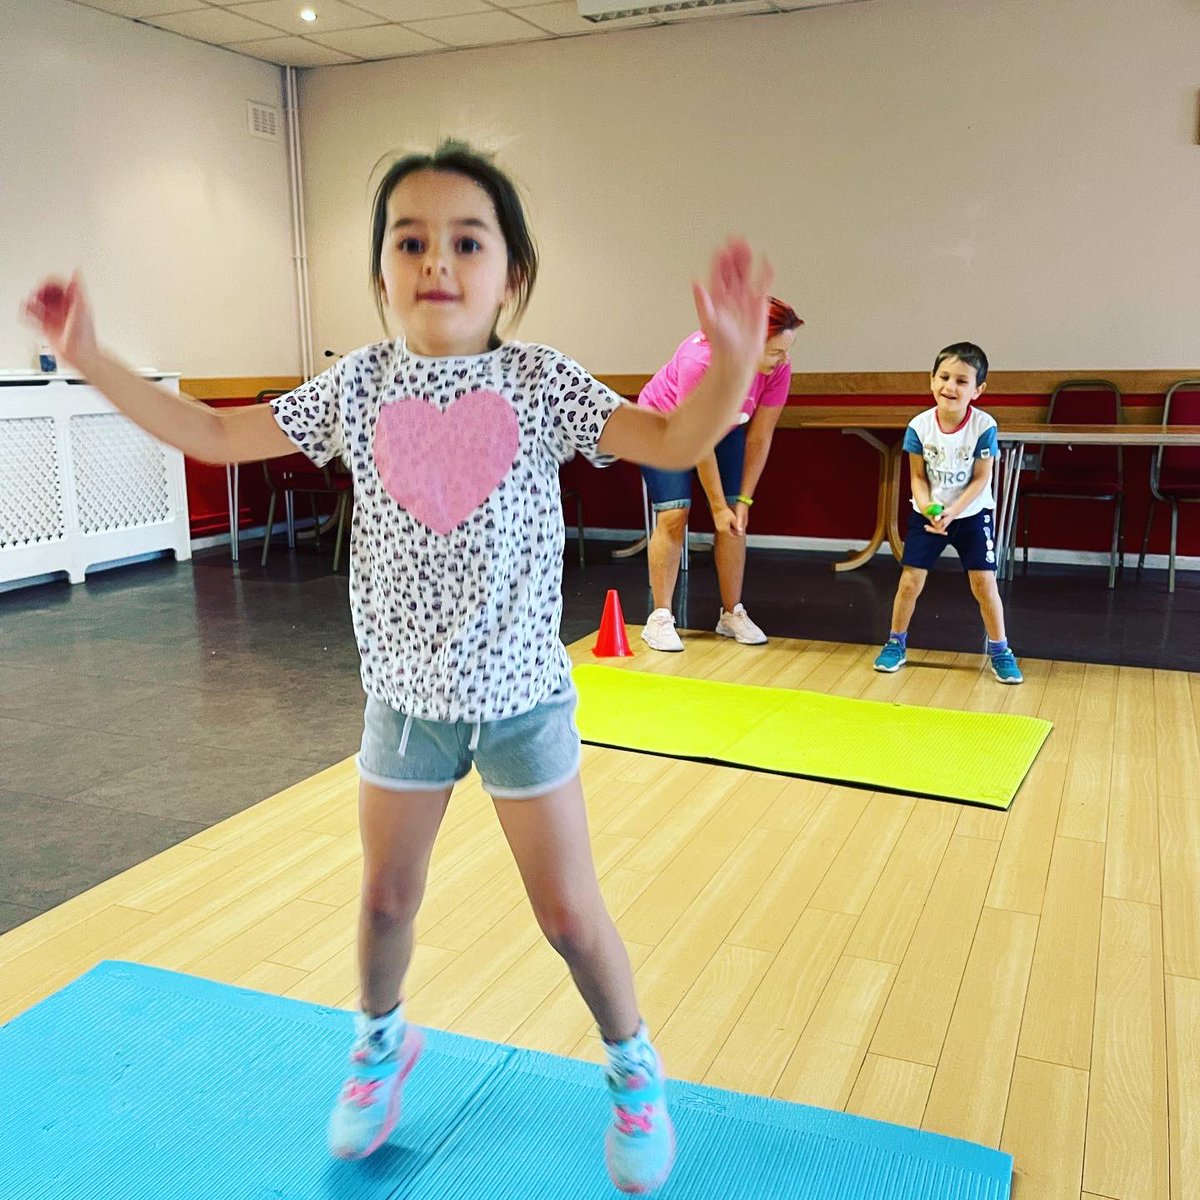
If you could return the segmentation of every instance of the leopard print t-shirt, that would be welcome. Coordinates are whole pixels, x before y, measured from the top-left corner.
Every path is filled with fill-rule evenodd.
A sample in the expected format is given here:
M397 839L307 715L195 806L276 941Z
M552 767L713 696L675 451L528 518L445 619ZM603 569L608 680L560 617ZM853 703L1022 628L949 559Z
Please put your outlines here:
M559 687L571 669L559 635L564 537L558 469L578 451L599 466L614 461L596 450L606 420L624 401L566 356L543 345L510 343L475 357L428 358L412 355L399 340L366 346L272 404L276 420L295 445L318 466L340 456L352 472L354 487L350 599L367 694L416 718L446 721L495 720L524 713Z

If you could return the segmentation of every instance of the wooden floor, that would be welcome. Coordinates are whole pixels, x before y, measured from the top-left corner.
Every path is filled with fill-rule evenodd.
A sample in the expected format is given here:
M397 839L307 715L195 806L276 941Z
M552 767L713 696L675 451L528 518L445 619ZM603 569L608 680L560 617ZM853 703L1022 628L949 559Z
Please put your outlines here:
M1041 715L1056 726L1009 813L587 747L584 770L602 886L635 962L641 1007L674 1076L846 1110L1000 1146L1015 1155L1017 1200L1196 1200L1200 1187L1200 674L1024 660L1025 686L1006 689L981 671L981 656L915 652L896 677L872 672L873 647L782 640L751 649L708 635L690 635L685 655L636 655L635 668L947 707ZM349 760L299 784L0 937L0 1022L107 958L128 959L331 1005L355 1003L354 934L359 874L354 765ZM489 1039L597 1059L599 1047L588 1016L555 955L540 939L488 802L473 775L454 797L437 849L409 989L409 1012L416 1021Z

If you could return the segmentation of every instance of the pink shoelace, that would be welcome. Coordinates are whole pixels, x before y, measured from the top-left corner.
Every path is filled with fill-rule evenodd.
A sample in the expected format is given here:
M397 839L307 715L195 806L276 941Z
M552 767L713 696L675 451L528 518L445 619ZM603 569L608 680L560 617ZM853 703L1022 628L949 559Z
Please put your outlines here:
M641 1112L635 1112L622 1105L616 1105L615 1109L620 1133L624 1135L631 1135L637 1132L649 1134L652 1128L652 1121L654 1110L653 1105L646 1105Z
M380 1085L379 1080L363 1081L353 1080L347 1080L342 1097L343 1102L356 1105L361 1108L369 1107L375 1100L376 1093Z

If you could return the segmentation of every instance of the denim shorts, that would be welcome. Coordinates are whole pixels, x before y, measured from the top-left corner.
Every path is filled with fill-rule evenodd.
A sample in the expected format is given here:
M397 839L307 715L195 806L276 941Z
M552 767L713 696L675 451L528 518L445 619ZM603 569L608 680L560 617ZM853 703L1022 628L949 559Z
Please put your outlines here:
M578 697L569 675L557 690L526 713L498 720L445 722L411 717L374 698L367 697L363 739L357 761L360 777L366 782L387 789L405 791L447 789L463 778L475 763L487 791L497 799L522 799L543 795L570 781L580 768L581 741L574 717Z
M953 546L960 558L964 571L997 571L992 510L983 510L967 517L961 517L950 522L945 536L926 532L927 517L913 510L910 515L909 527L904 541L903 565L926 570L933 566L948 545Z
M693 469L682 471L669 471L648 467L641 467L653 511L691 507ZM714 448L723 493L729 504L733 505L741 491L745 450L745 424L735 426Z

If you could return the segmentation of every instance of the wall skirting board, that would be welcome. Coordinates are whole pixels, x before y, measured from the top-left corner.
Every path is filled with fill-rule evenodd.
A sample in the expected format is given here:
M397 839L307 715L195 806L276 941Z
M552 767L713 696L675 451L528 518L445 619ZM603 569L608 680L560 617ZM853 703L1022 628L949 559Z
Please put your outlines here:
M848 553L862 549L867 544L865 540L817 537L748 534L746 539L748 548L774 549L798 551L805 550L832 553ZM1110 559L1108 551L1080 551L1030 547L1029 562L1087 566L1108 566ZM617 541L631 544L645 535L643 529L618 529L585 527L585 538L598 541ZM1176 570L1200 570L1200 556L1176 555ZM1166 570L1168 565L1167 554L1147 554L1145 568ZM713 541L713 534L700 532L689 534L689 546L694 547L709 547ZM1123 558L1126 569L1137 568L1137 552L1127 552ZM892 557L886 544L876 552L876 556ZM569 540L575 538L575 530L569 526L565 532ZM1017 549L1018 566L1021 552Z

